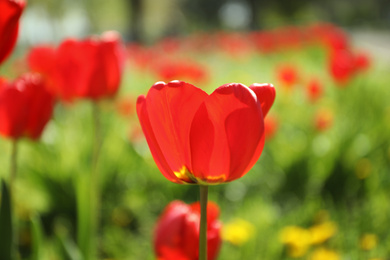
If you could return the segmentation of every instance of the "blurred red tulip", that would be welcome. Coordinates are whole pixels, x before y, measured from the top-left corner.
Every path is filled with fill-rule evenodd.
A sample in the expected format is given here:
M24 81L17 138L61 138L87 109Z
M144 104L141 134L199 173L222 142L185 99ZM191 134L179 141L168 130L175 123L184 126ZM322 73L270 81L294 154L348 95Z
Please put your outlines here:
M188 205L180 201L173 201L167 206L159 219L155 230L154 241L154 248L158 260L198 260L200 213L200 207L199 202ZM208 201L207 210L207 259L212 260L216 259L220 248L221 242L220 232L221 224L218 220L219 214L219 207L214 203Z
M370 58L367 53L361 52L359 52L355 54L355 67L357 71L363 71L367 70L370 66L371 60L370 62Z
M162 55L162 53L155 48L148 48L141 45L134 43L132 43L127 45L127 52L129 60L135 65L138 69L145 70L149 69L150 65L151 64L152 64L157 60L159 60Z
M219 32L215 34L216 45L218 49L224 51L231 56L236 58L241 57L246 55L251 51L251 47L252 47L250 43L246 38L246 36L242 34L234 33Z
M297 70L295 66L289 65L282 65L277 68L277 77L281 85L289 89L290 88L294 86L298 82L299 78Z
M25 6L25 2L21 0L0 0L0 60L0 64L6 59L11 52L16 42L18 34L19 20Z
M270 84L253 84L249 88L242 84L236 83L226 84L218 88L210 95L190 84L180 81L172 81L168 83L158 82L153 85L146 96L139 96L137 102L137 114L155 162L162 173L169 180L176 183L215 184L232 181L241 177L248 172L258 159L262 151L264 143L264 118L274 101L275 95L274 87Z
M323 37L325 45L327 46L330 52L336 51L345 50L349 49L350 47L349 39L346 33L339 28L335 27L332 28L326 32Z
M31 71L37 72L44 75L49 75L53 73L52 71L55 69L55 65L56 51L54 47L49 45L41 45L33 47L29 50L27 57L27 62Z
M201 83L205 82L208 76L207 71L205 67L193 61L188 60L175 60L167 58L161 60L156 62L152 68L155 73L160 80L165 81L170 81L179 78L183 80L186 80L197 83Z
M312 78L309 82L306 89L307 91L307 96L310 102L315 102L321 97L323 93L323 89L322 85L318 79L314 78Z
M319 131L324 131L328 129L332 125L333 121L333 113L329 110L326 109L322 109L317 112L315 116L315 128Z
M356 62L354 55L348 50L338 50L330 54L329 67L330 73L334 80L339 86L343 86L347 84L349 82L355 71L355 64L356 66L355 60Z
M32 139L38 139L40 136L46 124L51 117L54 104L54 97L45 89L44 82L38 74L27 74L12 82L8 83L4 80L0 81L1 86L0 89L0 134L4 136L16 139L23 137L28 137Z
M268 53L272 52L277 48L279 47L275 36L274 33L266 31L256 31L258 32L253 32L250 36L250 38L252 42L257 50L263 53Z
M33 50L28 57L29 64L31 69L44 74L48 80L50 90L58 97L65 100L71 100L75 98L83 98L95 100L114 96L118 90L121 79L125 58L125 54L119 34L112 32L106 32L100 37L93 37L80 41L73 39L68 39L61 43L57 49L53 50L52 48L44 46Z
M135 114L135 97L128 95L128 96L120 98L121 99L116 100L116 107L118 114L125 118L128 118Z

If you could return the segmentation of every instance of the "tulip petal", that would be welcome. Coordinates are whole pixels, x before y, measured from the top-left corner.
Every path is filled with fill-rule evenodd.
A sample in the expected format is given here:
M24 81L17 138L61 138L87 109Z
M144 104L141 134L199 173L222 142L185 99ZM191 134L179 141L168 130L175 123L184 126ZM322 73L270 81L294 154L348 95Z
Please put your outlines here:
M25 1L0 1L0 11L1 9L0 22L0 64L9 56L11 52L15 45L17 39L19 27L19 20L25 6Z
M156 142L153 144L158 146L169 167L179 179L185 182L193 183L189 166L190 162L189 134L192 118L199 106L208 95L202 90L184 82L178 81L172 81L166 84L162 82L155 83L147 94L145 105L150 122L150 127L154 134Z
M159 146L157 141L150 123L149 117L145 105L146 101L145 100L145 96L142 95L137 98L137 114L147 141L149 147L152 155L157 166L163 175L169 180L176 183L183 183L177 179L173 172L166 161L164 156Z
M199 202L189 205L188 205L181 201L173 201L168 205L159 219L154 234L154 247L157 259L165 260L180 259L193 260L198 259L199 234L200 216L200 209ZM219 210L218 206L215 203L209 202L207 206L208 211L207 214L208 223L207 228L207 254L209 260L213 260L217 258L221 243L221 237L220 232L221 228L221 224L217 217Z
M242 176L249 170L249 166L254 159L257 160L260 155L258 148L263 147L264 139L264 125L261 107L254 92L244 85L236 83L224 85L215 90L204 102L199 108L194 117L191 127L190 135L191 159L191 167L198 182L207 184L214 183L219 183L236 179Z
M208 201L207 208L207 223L210 224L217 220L220 214L220 210L218 205L214 202L210 201ZM193 211L195 213L199 214L201 213L200 202L195 202L191 204L190 205L191 211Z
M36 46L30 49L30 50L27 56L27 60L30 70L44 75L47 76L51 75L52 71L55 66L55 53L56 51L54 47L47 45L39 45L41 46Z
M38 139L40 136L46 124L50 119L52 114L54 103L54 98L45 88L41 77L37 74L26 74L10 83L6 83L0 91L0 133L6 136L14 138L18 138L26 136L32 139Z
M55 72L57 73L53 76L57 89L57 95L61 98L67 100L72 100L73 98L87 95L87 91L89 87L89 82L92 76L93 68L93 64L95 64L94 51L92 48L87 48L77 41L72 39L67 39L61 43L57 50L56 61L57 66Z
M110 96L115 95L119 87L122 73L124 67L125 59L125 51L121 43L121 39L119 34L115 32L111 31L103 34L101 38L100 51L100 55L103 60L101 63L104 68L105 76L106 80L105 85L106 91L101 93L100 92L100 96Z
M276 94L274 86L271 84L266 83L262 84L255 83L248 87L253 91L254 91L261 105L264 119L274 102Z
M24 105L28 108L28 115L25 120L25 135L33 139L38 139L41 135L47 122L50 120L54 106L55 101L53 96L45 89L44 83L41 77L37 75L28 74L24 78L20 79L23 80L26 88L25 93L28 103Z
M23 107L27 100L25 96L16 88L7 85L3 87L0 93L0 133L4 136L10 137L16 139L22 136L25 123L24 120L27 114L27 110Z
M184 202L180 201L173 201L166 207L159 220L156 225L155 236L154 240L155 250L158 253L160 250L159 246L163 245L167 246L171 243L175 243L175 236L178 236L181 232L181 230L184 225L184 219L185 215L189 213L189 207Z

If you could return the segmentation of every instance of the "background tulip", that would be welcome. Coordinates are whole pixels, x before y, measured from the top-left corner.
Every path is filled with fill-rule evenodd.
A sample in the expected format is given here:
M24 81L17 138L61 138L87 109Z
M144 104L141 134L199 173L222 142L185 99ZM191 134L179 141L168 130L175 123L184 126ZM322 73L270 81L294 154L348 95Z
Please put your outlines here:
M11 52L16 42L18 33L19 23L19 19L25 6L25 1L0 0L0 60L0 64L6 59Z
M231 181L241 177L250 170L261 154L264 143L264 117L272 105L275 97L274 87L270 84L253 84L249 88L242 84L236 83L227 84L218 88L210 95L190 84L180 81L172 81L168 83L158 82L153 85L146 96L140 96L137 101L137 112L150 149L156 163L163 175L172 182L181 183L216 184Z
M107 32L99 37L93 37L83 40L68 39L62 42L57 49L47 46L40 46L32 49L28 56L28 60L30 68L35 71L45 75L49 83L50 91L62 100L71 100L75 98L82 98L96 100L113 96L118 92L124 65L124 59L125 55L121 40L120 35L115 32Z
M173 201L167 206L157 223L154 235L154 247L158 260L170 260L174 259L189 260L198 260L198 243L199 233L200 211L200 206L198 202L188 205L181 201ZM221 224L218 220L219 213L219 209L217 205L211 202L209 202L207 206L208 211L207 218L207 229L208 233L207 238L208 249L207 254L209 260L216 259L220 248L221 242L220 232Z
M12 82L8 83L4 80L2 80L0 91L0 134L11 138L16 139L23 137L27 137L32 139L36 139L40 137L46 124L50 119L52 114L54 103L54 99L50 93L45 88L42 78L36 74L27 74Z

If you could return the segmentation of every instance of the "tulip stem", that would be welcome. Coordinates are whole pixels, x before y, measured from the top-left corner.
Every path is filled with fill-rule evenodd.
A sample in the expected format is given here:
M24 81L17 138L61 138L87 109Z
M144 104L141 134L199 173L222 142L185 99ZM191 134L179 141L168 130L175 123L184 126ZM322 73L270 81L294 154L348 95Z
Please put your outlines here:
M10 211L11 216L12 234L12 253L15 257L17 253L17 251L16 253L18 240L17 234L18 236L18 224L16 219L15 208L11 206L15 205L15 200L14 196L15 192L14 183L16 178L17 172L17 166L18 144L18 139L14 139L13 141L12 139L11 150L10 162L9 183L9 193L11 208L11 213Z
M94 132L93 155L92 159L91 184L91 199L92 207L91 222L92 228L91 239L94 241L91 241L92 245L92 256L99 252L94 251L100 248L97 246L98 242L98 230L100 219L100 192L98 166L98 160L99 160L102 143L102 136L101 113L100 108L98 102L93 102L93 116Z
M17 171L17 163L18 143L17 139L13 140L12 141L11 151L10 164L9 183L11 197L13 200L12 196L12 194L14 187L14 182L16 177Z
M200 220L199 241L199 260L207 260L207 210L208 190L208 186L206 185L200 185L200 200L201 216Z
M92 115L93 133L91 157L91 170L89 176L81 176L77 183L81 186L78 189L78 220L79 226L77 231L78 233L78 244L83 256L83 259L88 260L96 259L99 254L98 249L99 236L98 235L98 230L100 219L100 194L98 164L102 141L101 116L99 104L98 102L92 102Z
M99 103L95 102L93 102L93 116L94 132L95 130L94 137L94 142L92 162L92 172L93 178L96 178L98 173L97 168L98 161L100 153L102 141L101 124Z

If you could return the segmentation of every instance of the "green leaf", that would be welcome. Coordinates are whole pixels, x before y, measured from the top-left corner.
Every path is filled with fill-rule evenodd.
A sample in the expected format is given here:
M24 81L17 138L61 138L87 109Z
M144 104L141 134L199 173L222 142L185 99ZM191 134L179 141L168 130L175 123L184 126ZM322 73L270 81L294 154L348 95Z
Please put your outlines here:
M95 239L92 232L93 228L93 224L91 221L91 211L92 207L91 194L91 188L89 176L85 174L80 174L77 179L77 219L78 223L77 234L77 240L78 246L82 254L85 259L91 259L92 257L93 247Z
M59 244L61 253L62 253L63 259L68 260L82 260L84 259L79 248L78 248L76 244L71 238L68 233L67 229L64 225L60 224L56 226L56 235L58 239Z
M0 259L5 260L12 260L12 246L13 238L12 217L11 200L8 187L7 186L3 179L2 182L1 196L0 217Z
M38 216L34 216L31 218L32 238L32 256L31 260L38 260L42 259L43 237L43 230L41 222Z

